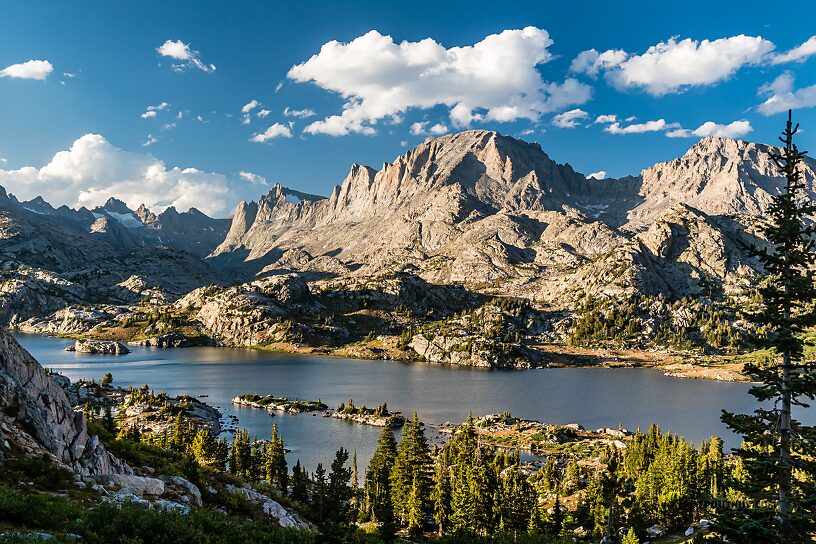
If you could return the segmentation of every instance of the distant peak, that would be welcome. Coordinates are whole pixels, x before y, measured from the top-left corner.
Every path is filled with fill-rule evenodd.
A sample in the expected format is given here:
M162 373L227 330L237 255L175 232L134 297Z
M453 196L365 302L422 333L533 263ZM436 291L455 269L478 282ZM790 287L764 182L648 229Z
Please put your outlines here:
M106 210L111 212L118 213L133 213L124 202L114 197L110 197L105 203L102 207Z

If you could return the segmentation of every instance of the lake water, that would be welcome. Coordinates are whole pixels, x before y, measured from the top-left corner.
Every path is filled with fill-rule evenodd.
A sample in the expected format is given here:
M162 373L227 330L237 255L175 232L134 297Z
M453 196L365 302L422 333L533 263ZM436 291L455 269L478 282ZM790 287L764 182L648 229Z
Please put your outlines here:
M713 433L723 437L730 448L739 444L719 421L721 409L748 412L755 408L746 384L671 378L654 369L615 369L593 368L519 370L492 370L411 363L300 356L250 350L202 347L178 349L132 348L132 353L122 356L89 355L63 351L71 341L30 335L16 335L21 344L44 365L71 378L99 378L111 371L116 386L149 384L151 388L171 394L209 395L201 400L219 408L225 415L234 414L252 435L268 439L272 422L276 422L291 452L288 456L291 465L298 459L311 471L319 461L327 465L340 445L357 452L361 475L372 453L381 429L307 414L270 416L263 410L233 407L230 399L241 393L273 394L277 396L322 401L332 407L351 398L358 405L375 406L387 401L389 409L402 411L407 415L417 410L420 419L429 424L428 434L435 435L434 424L463 421L470 410L476 415L509 411L512 415L558 424L579 423L588 428L610 427L645 428L653 422L698 444ZM798 416L810 424L816 423L816 409Z

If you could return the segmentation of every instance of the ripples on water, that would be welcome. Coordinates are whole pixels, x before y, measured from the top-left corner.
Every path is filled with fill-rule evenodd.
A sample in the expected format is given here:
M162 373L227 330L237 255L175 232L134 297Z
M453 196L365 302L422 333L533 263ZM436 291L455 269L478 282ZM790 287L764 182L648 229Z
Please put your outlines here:
M231 399L241 393L255 393L322 401L333 407L352 398L357 405L375 406L387 401L389 409L402 411L409 416L414 410L429 427L428 435L435 435L434 424L463 421L470 410L475 415L508 411L516 416L559 424L578 422L588 428L608 427L645 428L653 422L698 444L713 433L723 437L728 448L739 444L719 421L720 410L749 411L755 407L746 384L672 378L652 369L618 369L590 368L505 371L410 363L301 356L251 350L216 348L163 349L132 347L132 354L121 356L86 355L63 351L70 341L30 335L17 335L18 340L44 365L71 378L101 378L105 372L112 372L115 386L150 384L151 388L171 394L207 395L204 401L219 408L225 415L234 414L253 436L268 438L272 422L276 422L290 450L290 466L298 459L311 471L319 461L327 465L340 446L357 451L360 474L373 452L380 429L308 414L269 416L265 411L231 406ZM811 424L816 423L816 411L812 408L799 416Z

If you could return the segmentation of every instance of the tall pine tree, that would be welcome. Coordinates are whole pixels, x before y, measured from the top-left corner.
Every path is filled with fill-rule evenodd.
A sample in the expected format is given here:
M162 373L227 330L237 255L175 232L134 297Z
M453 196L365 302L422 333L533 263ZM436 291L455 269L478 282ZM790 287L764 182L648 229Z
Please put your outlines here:
M361 517L366 520L370 520L379 523L381 536L385 538L392 538L394 534L394 511L391 490L390 478L397 453L397 447L393 432L390 426L386 426L379 437L376 449L365 475L363 512Z
M785 184L780 193L773 197L769 210L769 221L762 231L769 245L763 248L752 248L752 252L763 266L766 275L760 289L761 309L751 318L767 332L766 339L775 356L766 364L746 365L745 371L757 385L749 391L762 405L751 414L736 414L724 411L722 419L734 431L743 436L743 446L737 452L748 475L744 482L735 484L753 501L749 508L733 509L719 517L721 531L733 541L756 542L775 541L796 542L808 540L816 524L816 501L814 444L816 433L813 427L803 425L792 417L792 406L806 406L805 399L813 399L816 394L816 367L803 361L802 330L814 323L813 303L816 298L813 269L816 258L813 239L816 229L810 220L816 211L816 206L807 196L800 166L805 156L793 142L799 126L793 125L791 111L780 141L784 144L781 152L770 155L785 177Z

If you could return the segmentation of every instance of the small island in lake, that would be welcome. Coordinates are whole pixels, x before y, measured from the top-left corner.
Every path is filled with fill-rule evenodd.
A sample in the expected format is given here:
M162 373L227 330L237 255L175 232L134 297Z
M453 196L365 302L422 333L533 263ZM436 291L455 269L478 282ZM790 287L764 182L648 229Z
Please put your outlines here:
M271 413L277 411L291 413L298 413L322 411L326 411L329 407L319 400L315 401L308 401L294 400L282 397L276 397L271 395L245 394L241 394L232 399L233 404L261 409L265 409Z
M390 412L385 403L374 408L368 408L364 405L357 407L351 399L346 403L341 403L336 410L329 409L327 405L320 401L310 401L294 400L283 397L276 397L272 395L246 394L241 394L232 399L233 404L266 410L272 415L276 412L284 412L294 414L323 411L326 417L341 419L365 425L384 427L400 428L404 425L405 419L400 412Z
M405 418L398 412L390 412L385 403L372 409L365 406L356 406L351 398L347 403L342 403L338 406L337 410L332 413L331 417L342 419L366 425L378 426L382 427L389 426L393 428L398 428L403 426L405 422Z

